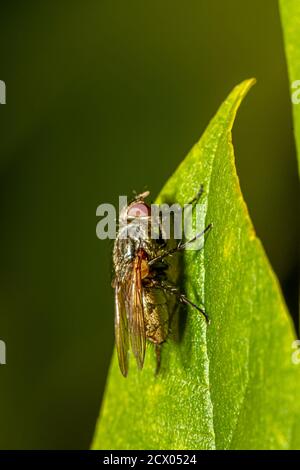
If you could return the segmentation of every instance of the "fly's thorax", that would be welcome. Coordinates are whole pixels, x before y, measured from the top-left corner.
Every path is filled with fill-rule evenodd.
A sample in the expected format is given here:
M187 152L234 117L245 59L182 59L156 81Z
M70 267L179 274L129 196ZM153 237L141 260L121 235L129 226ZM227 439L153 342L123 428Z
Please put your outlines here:
M149 238L151 238L150 228L151 222L151 218L146 218L142 219L135 219L128 224L126 226L128 237L138 244L142 244L144 240L149 240Z
M144 220L134 220L126 225L120 226L114 245L114 259L120 259L133 260L139 249L143 249L146 253L149 260L162 252L162 240L151 239L151 225Z

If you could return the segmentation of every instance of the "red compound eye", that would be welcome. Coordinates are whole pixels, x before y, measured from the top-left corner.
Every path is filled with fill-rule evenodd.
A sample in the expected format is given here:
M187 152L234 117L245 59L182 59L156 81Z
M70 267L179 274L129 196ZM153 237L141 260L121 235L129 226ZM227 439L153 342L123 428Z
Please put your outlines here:
M131 218L146 217L150 216L151 211L149 206L144 203L135 203L129 207L127 214L127 216Z

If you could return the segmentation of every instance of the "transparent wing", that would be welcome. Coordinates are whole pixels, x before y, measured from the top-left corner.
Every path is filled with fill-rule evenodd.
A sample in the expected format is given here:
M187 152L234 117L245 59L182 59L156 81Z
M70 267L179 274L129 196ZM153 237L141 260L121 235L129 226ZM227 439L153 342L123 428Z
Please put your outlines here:
M124 290L120 284L116 284L115 291L115 339L119 365L122 374L126 377L128 372L128 351L129 347L128 334L128 325L124 297Z
M138 255L133 262L130 281L127 284L126 307L128 318L128 327L131 346L132 351L136 359L138 367L141 369L144 363L146 339L145 331L142 295L141 261L141 259Z

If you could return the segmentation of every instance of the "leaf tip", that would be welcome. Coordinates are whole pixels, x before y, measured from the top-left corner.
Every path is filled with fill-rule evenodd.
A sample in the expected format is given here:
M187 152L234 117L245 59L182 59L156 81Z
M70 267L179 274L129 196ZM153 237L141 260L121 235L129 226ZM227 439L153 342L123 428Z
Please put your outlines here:
M238 97L238 107L240 103L247 94L250 89L256 84L256 78L253 77L253 78L246 79L236 86L233 91L232 94L235 94L236 92L236 96Z

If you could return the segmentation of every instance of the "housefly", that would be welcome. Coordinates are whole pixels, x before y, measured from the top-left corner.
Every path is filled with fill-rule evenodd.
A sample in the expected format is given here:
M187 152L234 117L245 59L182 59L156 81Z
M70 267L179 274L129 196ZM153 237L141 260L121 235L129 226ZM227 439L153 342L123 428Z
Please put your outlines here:
M211 227L211 223L203 231L187 242L182 242L168 250L162 231L156 239L151 238L151 209L144 199L149 195L148 191L138 195L128 206L121 210L119 219L120 225L113 250L114 279L112 285L115 291L115 340L120 369L123 375L127 377L128 369L128 354L130 347L139 368L143 368L147 340L155 344L158 371L160 363L160 347L166 340L168 336L172 314L170 310L170 298L174 297L181 303L188 304L199 311L209 322L205 311L192 302L169 280L168 271L169 265L167 261L168 257L185 249L187 245L204 235ZM197 197L201 195L202 189Z

